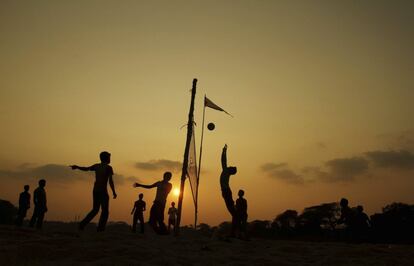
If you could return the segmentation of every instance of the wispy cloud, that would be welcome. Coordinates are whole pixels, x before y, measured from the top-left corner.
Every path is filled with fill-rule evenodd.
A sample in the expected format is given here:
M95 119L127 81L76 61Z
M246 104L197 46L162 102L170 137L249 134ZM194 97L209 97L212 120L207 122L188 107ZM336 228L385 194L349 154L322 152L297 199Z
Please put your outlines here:
M288 167L287 163L266 163L261 166L261 170L266 173L267 173L269 177L284 181L285 182L293 184L300 185L304 184L304 180L303 176L296 173L290 169Z
M406 148L401 150L385 150L387 151L378 150L365 152L357 156L350 157L334 158L325 162L319 166L310 166L302 168L299 173L287 167L288 163L268 163L264 164L260 167L262 171L266 173L271 177L275 178L296 184L302 184L306 182L318 181L327 182L351 182L355 180L359 177L371 176L369 171L387 168L395 169L405 171L409 171L414 170L414 153Z
M279 168L279 169L284 167L287 166L287 163L266 163L261 166L261 169L264 171L271 171Z
M136 168L143 170L151 171L164 170L169 171L176 172L180 171L182 167L182 163L178 161L174 161L165 159L160 159L158 160L152 160L145 162L137 162L135 165Z
M68 166L56 164L49 164L38 166L33 166L33 164L26 164L21 165L15 169L11 170L5 169L0 169L0 178L10 178L14 180L24 180L28 182L32 182L41 179L45 179L52 182L64 184L68 184L79 181L94 181L94 176L92 172L86 172L75 170L73 170ZM122 175L118 174L114 174L114 182L117 184L122 184L125 182L139 182L139 179L135 177L126 177Z
M31 180L44 178L45 179L62 183L69 183L77 181L82 181L88 179L88 174L77 171L73 171L67 166L55 164L48 164L34 167L29 164L24 164L17 168L18 169L10 170L0 169L0 177L5 178L9 178L25 180Z
M414 153L407 150L402 150L396 151L392 150L386 151L382 151L376 150L378 151L374 151L366 152L366 155L374 162L375 166L383 168L406 169L414 169Z
M354 178L367 172L369 167L369 161L362 157L352 157L350 158L337 158L326 162L325 165L328 170L327 172L320 172L319 178L324 181L332 182L341 181L350 181L354 180Z

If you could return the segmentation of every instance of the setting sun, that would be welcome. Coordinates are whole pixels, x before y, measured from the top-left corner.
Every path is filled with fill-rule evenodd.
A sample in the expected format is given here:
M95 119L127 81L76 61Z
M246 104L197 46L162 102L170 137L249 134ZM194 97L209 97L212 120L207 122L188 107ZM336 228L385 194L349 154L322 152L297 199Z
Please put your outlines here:
M180 192L181 191L177 188L174 188L173 191L173 195L175 196L179 196Z

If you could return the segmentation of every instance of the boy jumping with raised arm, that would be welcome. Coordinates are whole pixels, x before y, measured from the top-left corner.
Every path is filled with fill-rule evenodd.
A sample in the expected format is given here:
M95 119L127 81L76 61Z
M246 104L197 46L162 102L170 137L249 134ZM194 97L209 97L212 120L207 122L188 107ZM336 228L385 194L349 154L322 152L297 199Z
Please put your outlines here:
M79 230L83 230L86 225L95 217L101 207L102 211L97 229L98 232L104 231L108 219L109 213L109 197L107 189L108 180L110 186L113 193L114 200L117 196L112 176L113 176L113 170L110 165L110 158L111 154L105 151L100 153L100 157L101 163L95 164L89 167L83 167L75 165L70 166L73 170L78 169L84 171L95 171L95 181L93 191L93 208L87 215L79 224Z
M225 202L227 208L232 217L232 227L231 236L235 236L235 232L237 227L238 220L234 202L232 195L232 192L229 185L230 176L236 174L237 172L237 168L232 166L227 167L227 143L223 148L222 154L221 157L222 168L222 172L220 176L220 183L222 194L222 196Z

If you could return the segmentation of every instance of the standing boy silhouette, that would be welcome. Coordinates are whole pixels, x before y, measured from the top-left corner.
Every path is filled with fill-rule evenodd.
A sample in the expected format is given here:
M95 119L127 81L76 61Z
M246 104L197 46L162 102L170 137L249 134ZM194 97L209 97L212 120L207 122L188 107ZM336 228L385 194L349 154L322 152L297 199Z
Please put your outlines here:
M44 188L46 185L46 180L42 179L38 182L39 186L34 191L34 195L33 199L34 205L34 209L32 217L30 221L30 227L34 227L35 223L37 229L41 229L42 227L43 222L45 213L48 211L47 207L46 192Z
M239 190L238 194L239 198L236 201L236 206L235 206L238 219L238 225L240 236L240 238L248 240L247 239L247 220L248 216L247 211L247 201L244 197L244 192L243 190Z
M110 159L111 153L104 151L100 153L100 157L101 163L95 164L89 167L83 167L75 165L70 166L73 170L78 169L84 171L95 171L95 181L93 191L93 208L87 215L79 224L79 230L83 230L86 225L98 214L100 208L102 209L97 229L98 232L104 231L108 219L109 213L109 197L107 189L108 180L113 194L113 198L116 199L117 195L115 191L115 186L113 180L113 170L110 165Z
M163 180L155 183L151 185L145 185L137 183L134 183L134 187L140 187L148 189L157 187L156 195L155 199L151 208L150 213L149 223L158 234L168 234L168 232L164 222L164 215L166 200L172 188L172 184L169 182L172 176L171 172L165 172L163 176Z
M31 196L29 192L30 186L29 185L25 185L24 188L24 192L21 192L19 198L19 205L18 214L16 220L16 225L18 226L22 226L23 222L23 219L26 217L27 211L30 207L30 204Z
M141 200L143 199L143 195L141 192L139 195L139 199L135 202L134 206L131 212L132 215L133 213L133 223L132 230L135 234L136 230L136 227L138 219L140 222L141 233L143 234L144 232L144 220L143 213L146 209L146 205L145 201Z

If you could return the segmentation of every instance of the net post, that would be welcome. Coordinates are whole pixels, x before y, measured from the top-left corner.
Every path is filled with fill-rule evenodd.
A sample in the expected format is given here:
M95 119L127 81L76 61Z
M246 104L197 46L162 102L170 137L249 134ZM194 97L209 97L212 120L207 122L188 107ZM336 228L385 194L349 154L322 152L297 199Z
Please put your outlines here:
M193 130L194 110L194 103L196 91L197 79L193 79L191 94L191 100L189 113L188 118L187 135L183 161L182 172L181 178L180 191L178 205L177 219L175 229L174 227L175 235L178 236L179 235L179 231L181 219L182 209L182 205L184 190L185 181L187 176L188 161L189 149Z

